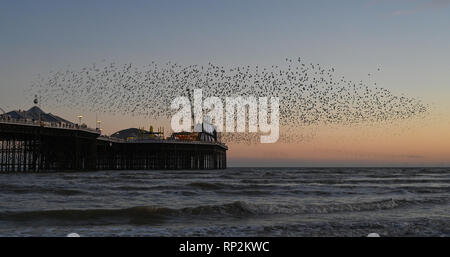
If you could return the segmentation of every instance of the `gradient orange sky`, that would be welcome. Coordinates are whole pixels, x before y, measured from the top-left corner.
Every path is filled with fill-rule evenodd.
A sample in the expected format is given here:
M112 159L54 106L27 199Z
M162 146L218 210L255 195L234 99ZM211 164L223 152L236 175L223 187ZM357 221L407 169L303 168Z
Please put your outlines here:
M316 128L316 135L311 139L300 143L292 144L279 143L271 145L256 145L250 146L236 145L230 145L231 150L229 156L233 165L245 165L248 161L253 166L260 162L262 166L275 163L284 166L351 166L355 165L372 166L448 166L450 162L450 119L433 121L397 122L391 125L346 127L324 128Z

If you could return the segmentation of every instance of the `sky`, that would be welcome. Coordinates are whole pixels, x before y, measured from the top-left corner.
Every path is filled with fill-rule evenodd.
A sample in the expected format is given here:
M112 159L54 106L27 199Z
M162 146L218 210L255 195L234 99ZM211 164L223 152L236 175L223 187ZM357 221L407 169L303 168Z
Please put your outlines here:
M334 67L343 75L356 81L366 78L367 73L382 69L373 79L379 84L393 92L421 99L433 107L433 113L425 120L406 121L387 126L318 128L314 138L298 144L250 145L230 145L227 158L232 166L450 166L450 77L448 73L450 66L450 0L418 0L266 1L238 0L220 1L169 1L62 0L52 1L0 0L0 109L28 109L32 104L28 93L30 85L36 77L67 66L80 67L103 61L144 65L153 61L164 62L171 61L186 65L212 62L222 65L269 65L282 63L286 57L301 57L306 61ZM153 121L144 122L142 117L114 115L101 116L104 132L109 133L130 127L146 126ZM48 110L42 102L43 109L74 121L81 111L62 108ZM82 113L88 125L95 126L96 113Z

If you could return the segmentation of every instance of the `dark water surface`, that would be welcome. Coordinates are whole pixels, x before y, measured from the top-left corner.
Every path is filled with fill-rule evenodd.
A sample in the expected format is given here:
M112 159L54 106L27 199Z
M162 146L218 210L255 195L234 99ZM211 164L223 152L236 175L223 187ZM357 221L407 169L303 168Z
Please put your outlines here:
M375 232L383 236L450 236L450 169L442 168L230 168L226 170L191 171L105 171L84 173L0 174L0 236L63 236L74 231L82 236L362 236Z

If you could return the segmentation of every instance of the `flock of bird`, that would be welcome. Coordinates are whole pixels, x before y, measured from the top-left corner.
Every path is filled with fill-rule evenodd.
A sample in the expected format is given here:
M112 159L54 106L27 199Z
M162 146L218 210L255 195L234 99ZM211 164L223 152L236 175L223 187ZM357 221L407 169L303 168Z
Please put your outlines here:
M45 105L64 106L99 113L120 113L124 115L144 116L150 119L168 119L175 113L170 108L172 100L179 96L187 96L195 89L203 89L203 97L216 96L223 100L227 97L242 96L253 96L280 97L280 122L281 140L289 142L303 140L303 136L296 134L296 129L315 125L342 124L346 125L392 121L410 118L426 114L429 107L419 99L402 95L396 95L387 89L361 81L356 82L337 74L336 69L325 67L319 64L307 63L298 58L294 59L287 58L281 65L263 66L258 65L225 67L209 63L205 65L182 65L171 62L160 64L153 62L142 67L131 64L120 65L105 62L78 69L68 69L52 72L47 76L42 76L32 84L31 94L37 94ZM259 137L253 133L223 133L223 140L227 142L246 143L259 142Z

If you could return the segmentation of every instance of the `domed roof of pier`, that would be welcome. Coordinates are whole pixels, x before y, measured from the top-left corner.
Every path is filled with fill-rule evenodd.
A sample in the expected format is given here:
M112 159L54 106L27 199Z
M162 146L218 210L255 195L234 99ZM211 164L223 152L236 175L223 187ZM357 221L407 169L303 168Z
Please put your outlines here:
M122 139L126 139L130 137L135 137L143 130L141 130L137 128L129 128L127 129L126 129L118 131L111 135L111 137L119 138ZM147 132L149 131L144 131Z
M22 119L39 120L47 122L60 122L69 124L73 124L73 123L62 118L58 116L54 115L50 113L46 113L38 107L36 106L33 107L26 111L18 110L11 111L5 114L11 118L16 119Z

